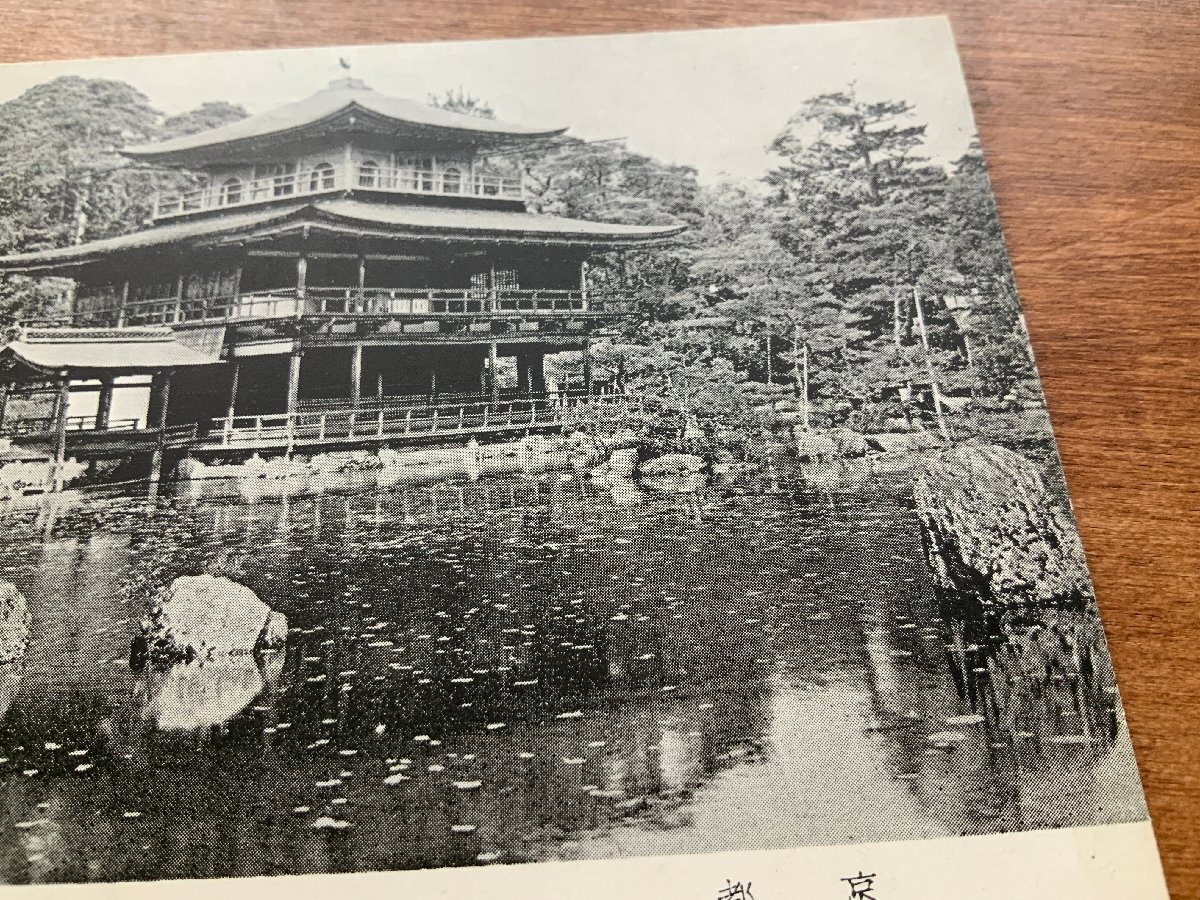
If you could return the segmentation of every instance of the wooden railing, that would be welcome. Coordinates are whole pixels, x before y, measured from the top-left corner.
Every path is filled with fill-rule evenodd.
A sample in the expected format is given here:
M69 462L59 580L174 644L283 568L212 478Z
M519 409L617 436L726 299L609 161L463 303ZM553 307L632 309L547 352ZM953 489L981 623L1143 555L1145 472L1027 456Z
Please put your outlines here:
M523 196L521 178L478 174L472 177L467 170L393 169L359 165L348 168L344 165L329 166L245 182L233 180L156 199L152 214L152 219L162 219L221 209L236 208L301 197L341 192L348 190L423 195L460 196L497 199L520 200Z
M162 431L162 444L167 447L187 447L196 441L199 431L199 426L193 422L185 425L169 426Z
M379 440L395 438L494 432L552 427L562 423L568 410L587 403L620 414L637 404L636 400L617 393L597 396L557 395L496 402L480 401L426 405L396 405L362 408L319 409L288 414L228 417L213 419L206 434L199 438L200 445L229 447L250 446L281 446Z
M81 310L72 319L76 326L118 327L325 316L389 317L469 316L499 314L560 315L593 314L618 314L632 309L632 294L606 290L574 290L541 288L484 290L472 288L311 287L304 291L291 287L204 298L170 297L130 301L123 306Z
M95 416L70 416L65 419L65 429L69 432L93 431L98 432L120 432L137 431L140 423L139 419L118 419L110 420L106 428L97 429L97 420ZM6 422L0 430L0 434L7 436L21 436L55 433L57 420L53 417L19 418Z

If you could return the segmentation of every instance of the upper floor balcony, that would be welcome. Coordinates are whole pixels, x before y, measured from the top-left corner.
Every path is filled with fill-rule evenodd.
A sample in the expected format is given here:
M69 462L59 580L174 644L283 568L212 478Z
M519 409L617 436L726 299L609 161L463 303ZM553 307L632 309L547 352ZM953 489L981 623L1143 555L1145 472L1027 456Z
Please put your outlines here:
M155 221L219 210L240 208L303 197L333 194L349 190L404 195L477 198L481 199L519 201L524 197L521 178L469 172L469 167L415 168L387 168L368 163L353 165L335 165L323 163L307 170L291 172L252 180L230 177L219 183L173 195L155 198L150 219Z
M493 318L553 318L557 319L610 318L629 313L636 304L633 292L610 290L518 289L346 287L289 287L201 297L173 296L97 304L76 312L71 324L85 327L182 326L308 318L345 319L391 319L415 322L437 320L473 320Z

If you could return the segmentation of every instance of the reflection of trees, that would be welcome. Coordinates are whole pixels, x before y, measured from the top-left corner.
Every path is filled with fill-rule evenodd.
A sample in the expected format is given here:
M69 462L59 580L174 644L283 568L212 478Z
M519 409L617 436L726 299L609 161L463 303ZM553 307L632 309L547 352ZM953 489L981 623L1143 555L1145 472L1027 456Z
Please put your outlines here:
M863 612L869 643L883 726L894 739L896 777L909 782L925 808L957 832L979 832L1100 823L1139 816L1136 769L1122 728L1114 679L1099 618L1093 606L1083 610L1051 609L1004 616L944 594L935 600L927 590L904 589L896 568L912 569L922 559L914 519L910 528L896 531L910 536L910 546L881 548L876 555L901 589Z

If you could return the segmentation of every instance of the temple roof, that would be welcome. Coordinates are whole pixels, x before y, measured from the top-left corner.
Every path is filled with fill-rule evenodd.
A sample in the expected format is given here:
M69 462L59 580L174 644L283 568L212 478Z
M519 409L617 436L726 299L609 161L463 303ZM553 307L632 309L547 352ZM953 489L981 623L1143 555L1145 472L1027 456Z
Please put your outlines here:
M550 137L563 133L566 128L540 129L441 109L423 102L388 96L369 88L359 79L347 78L332 81L328 87L304 99L209 130L156 143L125 148L122 154L153 163L184 166L258 156L265 143L275 143L281 139L292 141L330 132L358 132L409 136L433 143L495 146Z
M182 344L171 330L163 328L114 328L26 328L0 350L0 355L7 355L40 372L56 372L66 369L74 373L116 370L135 373L213 364L219 361L219 357L198 351Z
M379 203L333 197L288 205L168 223L124 235L72 246L0 257L0 271L33 272L75 267L118 253L163 249L175 245L208 246L262 240L304 231L372 237L556 244L604 248L654 244L681 232L686 226L637 226L581 220L521 211L440 206Z

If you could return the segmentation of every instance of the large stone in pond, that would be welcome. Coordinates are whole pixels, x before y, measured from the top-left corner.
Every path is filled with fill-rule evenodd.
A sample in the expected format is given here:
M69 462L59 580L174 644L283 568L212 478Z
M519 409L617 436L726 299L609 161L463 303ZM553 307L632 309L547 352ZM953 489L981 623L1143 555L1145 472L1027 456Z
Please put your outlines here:
M1092 595L1081 543L1065 498L1048 490L1038 467L1012 450L988 444L966 444L943 452L926 464L914 483L914 500L923 528L930 566L938 587L955 595L973 594L983 601L998 602L1002 608L1017 605L1050 605L1081 602Z
M640 467L640 474L647 476L688 474L698 472L704 467L704 461L701 457L689 454L671 453L643 462Z
M159 664L209 658L221 653L246 654L283 645L286 638L286 618L273 610L248 588L225 577L206 575L179 577L153 599L142 629L149 658Z
M0 579L0 665L21 661L24 656L28 642L31 620L29 608L26 599L12 582Z

